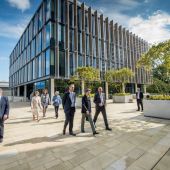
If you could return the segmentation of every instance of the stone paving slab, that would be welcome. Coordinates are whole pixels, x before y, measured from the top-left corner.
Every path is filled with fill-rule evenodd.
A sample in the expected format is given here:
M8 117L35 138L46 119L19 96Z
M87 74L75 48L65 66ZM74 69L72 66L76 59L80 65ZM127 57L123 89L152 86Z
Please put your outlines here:
M5 124L5 132L4 141L0 146L0 170L123 170L127 169L132 170L148 170L152 169L157 170L169 170L170 164L170 121L166 120L147 117L144 117L142 112L136 112L136 103L120 104L108 104L107 107L108 120L112 131L105 131L102 115L99 115L97 123L97 130L101 133L95 137L91 133L90 125L86 121L85 128L86 134L80 133L81 114L79 109L76 110L74 125L74 130L77 134L76 138L69 135L67 131L66 137L62 135L62 131L64 120L64 114L62 109L59 110L59 118L57 119L53 116L55 115L53 107L49 106L47 113L47 118L43 119L41 118L40 122L32 121L32 115L30 109L29 103L17 103L15 104L11 104L10 119Z

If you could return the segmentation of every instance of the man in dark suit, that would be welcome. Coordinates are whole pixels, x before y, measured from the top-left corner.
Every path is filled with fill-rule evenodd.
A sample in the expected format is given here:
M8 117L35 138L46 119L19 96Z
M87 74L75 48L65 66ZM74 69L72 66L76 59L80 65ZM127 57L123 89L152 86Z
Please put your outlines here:
M140 88L138 88L136 93L137 107L138 107L137 111L140 111L140 104L141 106L141 111L143 111L143 92L141 92Z
M0 87L0 143L4 142L3 141L4 129L4 121L8 119L9 111L9 105L8 98L4 96L3 95L3 91Z
M65 93L62 100L62 104L64 109L65 115L65 119L63 131L63 135L65 135L66 131L66 128L69 123L69 134L73 136L77 136L75 135L77 134L73 133L73 125L75 110L76 99L76 95L74 91L74 84L70 84L69 86L69 90Z
M102 93L103 91L102 87L99 87L98 89L98 93L95 94L94 98L94 102L96 105L96 110L95 115L93 120L95 125L96 122L99 114L101 111L103 116L103 117L105 124L106 130L112 131L111 130L113 129L109 128L107 117L106 112L106 111L105 107L106 103L105 95Z

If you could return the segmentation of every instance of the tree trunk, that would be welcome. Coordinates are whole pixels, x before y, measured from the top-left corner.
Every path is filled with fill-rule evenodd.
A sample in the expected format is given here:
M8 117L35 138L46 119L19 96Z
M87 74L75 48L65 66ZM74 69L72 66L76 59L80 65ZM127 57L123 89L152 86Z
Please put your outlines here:
M125 83L122 83L122 93L125 93Z
M108 82L105 82L105 93L106 99L109 99L109 97L108 90L109 92L108 86Z
M81 82L81 90L83 96L84 94L84 89L85 91L84 86L85 83L83 79Z

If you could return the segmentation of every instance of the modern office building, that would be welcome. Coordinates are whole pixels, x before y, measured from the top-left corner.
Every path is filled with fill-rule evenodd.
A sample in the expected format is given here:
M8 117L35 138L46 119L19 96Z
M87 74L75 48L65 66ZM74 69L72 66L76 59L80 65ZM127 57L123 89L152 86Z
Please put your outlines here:
M148 43L136 35L109 19L97 11L92 9L83 3L82 4L76 0L43 0L38 9L32 18L18 42L15 47L10 56L10 76L9 81L13 96L23 96L28 97L33 90L38 89L48 88L52 95L56 89L61 90L65 88L64 82L65 84L73 74L77 67L86 66L91 66L100 69L101 73L101 80L104 72L110 69L118 69L123 67L127 67L131 69L135 72L135 76L127 87L128 91L134 92L135 88L135 84L139 86L150 83L151 79L149 73L142 69L136 69L136 61L138 60L142 53L148 51Z
M10 96L11 94L9 86L9 82L4 81L0 81L0 87L3 91L3 94L6 96Z

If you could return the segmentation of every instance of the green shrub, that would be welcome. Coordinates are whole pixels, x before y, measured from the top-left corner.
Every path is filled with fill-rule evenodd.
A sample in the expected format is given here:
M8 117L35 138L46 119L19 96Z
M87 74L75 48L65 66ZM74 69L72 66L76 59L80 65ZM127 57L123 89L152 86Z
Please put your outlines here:
M170 96L166 95L156 95L154 96L150 96L146 99L151 100L170 100Z
M154 79L153 82L153 84L149 85L147 88L147 92L150 93L151 93L166 94L170 92L170 85L163 82L163 81L156 79Z
M129 93L116 93L112 95L116 96L127 96L132 94Z

